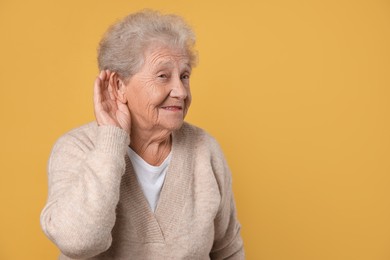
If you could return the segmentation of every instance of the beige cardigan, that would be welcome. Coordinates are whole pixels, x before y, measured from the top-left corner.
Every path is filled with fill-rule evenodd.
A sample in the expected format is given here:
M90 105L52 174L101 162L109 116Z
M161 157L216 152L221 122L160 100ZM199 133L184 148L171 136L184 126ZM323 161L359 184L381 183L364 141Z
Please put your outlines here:
M93 122L68 133L59 139L53 149L48 166L49 191L47 203L41 214L41 225L43 230L62 252L60 259L229 259L244 259L243 243L240 234L240 226L237 220L231 185L231 175L221 150L216 141L202 130L186 123L172 135L172 158L155 213L152 212L137 181L129 158L126 152L130 141L126 132L114 126L98 126Z

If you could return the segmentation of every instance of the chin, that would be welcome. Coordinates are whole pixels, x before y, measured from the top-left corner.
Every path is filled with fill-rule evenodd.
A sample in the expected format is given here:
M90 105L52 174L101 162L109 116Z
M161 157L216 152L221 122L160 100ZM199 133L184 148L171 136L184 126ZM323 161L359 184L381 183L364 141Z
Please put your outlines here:
M171 122L167 122L167 124L164 124L164 128L166 128L168 130L173 131L177 130L181 128L184 122L184 120L180 120L180 121Z

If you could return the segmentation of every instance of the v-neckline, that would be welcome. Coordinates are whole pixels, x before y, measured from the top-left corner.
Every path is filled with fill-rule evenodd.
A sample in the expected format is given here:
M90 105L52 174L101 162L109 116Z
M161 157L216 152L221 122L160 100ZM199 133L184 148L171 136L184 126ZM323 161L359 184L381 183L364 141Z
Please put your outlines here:
M186 143L184 131L178 130L172 134L172 156L160 194L155 211L153 212L149 205L135 174L130 158L127 154L125 159L126 163L126 171L123 178L128 179L128 186L121 192L128 193L123 196L128 198L129 210L133 211L132 215L134 214L133 224L139 235L147 240L146 242L159 242L163 243L177 225L174 224L179 222L191 182L192 165L191 154L186 151L186 146L191 144Z

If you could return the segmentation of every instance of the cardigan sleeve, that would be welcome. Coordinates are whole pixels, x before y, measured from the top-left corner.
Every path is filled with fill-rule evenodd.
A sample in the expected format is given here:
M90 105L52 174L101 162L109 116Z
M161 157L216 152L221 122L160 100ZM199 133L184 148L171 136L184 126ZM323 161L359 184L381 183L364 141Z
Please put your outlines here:
M243 243L240 233L241 226L237 219L235 203L232 188L231 173L222 152L217 144L216 145L217 154L212 158L214 171L216 176L220 191L221 201L219 211L214 221L215 235L213 247L210 253L210 259L221 259L240 260L245 259Z
M112 241L111 232L116 220L115 210L119 199L121 178L125 170L125 159L126 149L129 142L129 135L123 130L113 126L95 126L96 134L96 140L92 140L88 135L72 132L59 139L53 149L49 160L48 171L48 178L49 192L47 202L41 214L41 226L48 238L54 242L64 255L74 258L88 258L105 251L110 247Z

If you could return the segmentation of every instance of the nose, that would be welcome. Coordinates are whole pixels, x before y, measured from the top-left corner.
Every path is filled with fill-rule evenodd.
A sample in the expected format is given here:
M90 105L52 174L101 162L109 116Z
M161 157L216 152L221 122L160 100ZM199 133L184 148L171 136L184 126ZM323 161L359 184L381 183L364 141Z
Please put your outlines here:
M180 77L175 77L175 78L172 83L171 86L170 96L174 98L176 98L182 100L186 99L188 95L188 88L182 81Z

